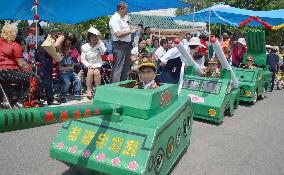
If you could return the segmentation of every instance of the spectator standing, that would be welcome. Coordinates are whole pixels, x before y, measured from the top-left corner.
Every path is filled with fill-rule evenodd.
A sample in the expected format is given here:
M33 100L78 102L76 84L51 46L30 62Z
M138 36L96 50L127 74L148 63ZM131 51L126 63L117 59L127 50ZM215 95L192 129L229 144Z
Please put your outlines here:
M160 43L160 47L156 50L154 54L156 58L156 59L160 59L161 57L165 55L168 49L168 43L167 39L161 39Z
M244 38L239 38L238 41L234 42L234 44L232 52L232 62L233 66L238 67L239 67L239 66L243 59L243 56L246 52L247 54L246 42Z
M222 40L221 45L223 49L223 51L226 57L227 61L229 61L230 53L230 47L229 49L230 45L230 38L228 34L229 33L224 33L222 36Z
M56 102L54 100L53 78L52 76L53 72L53 59L41 46L38 50L38 58L41 64L41 71L43 75L44 81L44 87L46 95L48 105L56 105L60 104ZM55 47L56 51L59 53L61 52L62 46L65 40L68 39L68 33L58 32L56 33L49 34L51 35L49 36L55 40L55 41L54 45L51 47Z
M105 36L104 40L103 41L103 42L107 49L107 53L110 54L112 54L112 45L113 43L112 42L110 33L106 33Z
M111 82L117 82L121 81L126 80L128 76L128 72L130 68L131 63L130 56L132 47L131 40L131 34L136 32L136 29L130 29L126 16L128 11L128 7L126 3L122 2L120 2L117 6L117 11L111 18L109 23L111 35L112 35L113 43L113 50L114 60L111 77Z
M183 45L188 46L189 42L192 37L193 36L189 33L186 33L186 38L182 40Z
M267 56L267 63L269 66L269 70L273 73L272 75L273 79L272 77L272 83L271 90L275 89L274 88L274 83L275 75L277 71L277 66L279 62L279 58L277 54L276 55L277 51L275 47L274 46L271 50L271 51Z

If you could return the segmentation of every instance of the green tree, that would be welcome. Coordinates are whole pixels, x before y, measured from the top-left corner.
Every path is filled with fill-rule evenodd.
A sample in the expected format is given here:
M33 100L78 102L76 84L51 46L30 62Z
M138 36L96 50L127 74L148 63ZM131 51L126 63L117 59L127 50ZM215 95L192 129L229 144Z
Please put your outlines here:
M109 27L108 26L109 18L107 15L106 17L102 17L97 19L90 20L82 23L72 25L59 23L49 23L48 28L48 33L56 31L60 31L67 32L77 35L78 39L79 38L84 34L85 35L87 34L87 30L92 26L96 27L101 33L103 35L107 32Z

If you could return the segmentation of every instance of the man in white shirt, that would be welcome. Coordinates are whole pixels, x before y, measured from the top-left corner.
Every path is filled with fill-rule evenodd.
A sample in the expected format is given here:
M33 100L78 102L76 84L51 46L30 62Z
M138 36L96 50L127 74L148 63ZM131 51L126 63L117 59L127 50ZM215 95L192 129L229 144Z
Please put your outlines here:
M127 75L130 68L131 62L130 58L132 46L131 43L131 34L136 32L136 29L130 29L128 22L127 16L128 8L127 4L123 2L120 2L117 6L117 11L111 18L109 22L110 30L113 40L113 50L114 60L111 77L111 81L112 83L126 80L128 75Z
M156 59L160 59L161 57L165 55L168 49L168 43L167 39L161 39L160 43L160 47L156 50L154 54L155 54L156 58Z

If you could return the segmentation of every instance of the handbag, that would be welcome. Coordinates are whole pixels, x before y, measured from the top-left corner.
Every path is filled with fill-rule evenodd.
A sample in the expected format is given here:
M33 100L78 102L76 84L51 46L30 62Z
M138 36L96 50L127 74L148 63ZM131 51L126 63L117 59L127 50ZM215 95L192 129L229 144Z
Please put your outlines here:
M50 56L57 62L60 62L62 59L63 58L60 53L56 52L55 44L55 40L50 36L52 35L48 35L48 36L42 44L41 46L48 54Z

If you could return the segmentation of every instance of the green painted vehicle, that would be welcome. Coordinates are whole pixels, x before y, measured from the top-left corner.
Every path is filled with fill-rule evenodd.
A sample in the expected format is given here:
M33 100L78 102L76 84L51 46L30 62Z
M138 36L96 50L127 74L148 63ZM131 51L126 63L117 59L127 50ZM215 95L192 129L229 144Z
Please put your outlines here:
M218 123L222 123L225 114L232 116L239 103L238 97L239 93L238 82L231 67L228 63L223 52L220 44L215 37L211 41L211 42L214 49L222 66L221 74L220 78L212 78L204 77L203 72L197 65L190 55L183 49L185 48L180 45L179 40L175 40L177 47L184 58L187 58L188 66L184 73L183 81L180 87L180 96L188 96L191 100L193 108L194 117Z
M269 67L266 62L265 36L264 31L253 31L249 32L246 32L246 37L248 52L244 57L243 64L246 64L246 59L249 55L254 57L254 61L256 68L251 69L237 68L233 68L234 71L239 80L240 92L239 100L253 104L255 104L258 99L264 99L267 92L271 92L272 78L272 72L269 71Z
M129 81L116 83L98 87L95 95L93 104L86 106L60 107L51 107L32 109L27 109L23 111L12 110L0 111L0 127L2 132L33 127L55 123L71 119L71 120L64 122L62 127L52 144L50 152L50 156L55 159L62 162L80 172L80 174L94 174L101 173L122 175L120 174L168 174L173 166L179 158L188 148L192 131L192 109L190 101L188 97L178 96L177 91L177 85L165 84L155 89L148 90L131 88L137 82Z
M203 77L196 75L193 67L189 67L186 72L184 76L184 81L182 86L181 95L188 96L191 98L194 113L194 117L218 123L222 122L225 115L227 114L230 116L232 116L239 103L238 97L239 93L239 88L232 88L231 75L230 71L226 70L221 70L221 78L211 78Z

